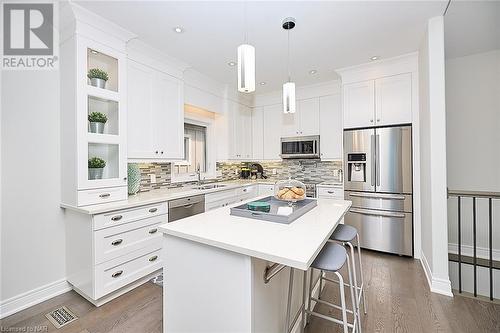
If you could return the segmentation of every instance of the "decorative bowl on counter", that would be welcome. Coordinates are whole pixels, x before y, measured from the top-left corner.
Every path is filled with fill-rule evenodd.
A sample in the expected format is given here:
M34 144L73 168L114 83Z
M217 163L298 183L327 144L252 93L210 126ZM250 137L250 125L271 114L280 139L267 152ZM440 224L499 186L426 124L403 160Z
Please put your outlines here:
M296 180L288 179L289 180L284 180L276 182L274 189L274 197L279 200L291 202L295 202L300 201L306 198L306 189L305 185L301 182Z

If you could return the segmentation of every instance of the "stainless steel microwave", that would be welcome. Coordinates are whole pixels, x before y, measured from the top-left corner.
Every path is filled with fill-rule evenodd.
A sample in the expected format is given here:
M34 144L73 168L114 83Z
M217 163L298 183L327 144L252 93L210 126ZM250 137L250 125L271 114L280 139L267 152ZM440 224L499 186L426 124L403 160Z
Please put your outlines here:
M298 137L285 137L281 138L281 158L286 159L316 158L320 158L320 136L300 136Z

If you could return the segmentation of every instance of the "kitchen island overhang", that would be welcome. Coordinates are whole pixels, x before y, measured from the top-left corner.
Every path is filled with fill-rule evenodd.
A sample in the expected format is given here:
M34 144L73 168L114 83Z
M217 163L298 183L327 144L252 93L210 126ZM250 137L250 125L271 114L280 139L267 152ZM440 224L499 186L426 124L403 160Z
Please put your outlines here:
M316 207L290 224L282 224L234 216L230 215L230 207L222 208L163 225L159 228L164 234L163 258L164 268L164 332L271 332L284 331L286 297L288 285L288 275L281 271L268 283L264 283L264 271L270 264L275 263L306 271L351 206L351 201L326 199L319 200ZM300 278L294 285L294 298L293 305L297 310L300 305L301 287Z

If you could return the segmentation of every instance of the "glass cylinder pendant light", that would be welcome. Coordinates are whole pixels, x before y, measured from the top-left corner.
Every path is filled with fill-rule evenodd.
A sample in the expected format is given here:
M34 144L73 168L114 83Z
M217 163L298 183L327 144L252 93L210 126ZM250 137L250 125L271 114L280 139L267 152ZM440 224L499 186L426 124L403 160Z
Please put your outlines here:
M288 35L287 46L287 59L288 81L283 84L283 113L295 113L296 109L295 83L291 82L290 67L290 38L289 34L291 29L295 28L295 19L290 17L284 20L282 25L283 29L287 30Z
M245 28L244 44L240 45L237 49L238 61L238 91L245 93L255 92L255 47L247 43L247 26L246 1L244 4L244 22Z
M247 44L243 44L238 47L237 51L238 55L238 91L248 93L255 91L255 48L251 45Z

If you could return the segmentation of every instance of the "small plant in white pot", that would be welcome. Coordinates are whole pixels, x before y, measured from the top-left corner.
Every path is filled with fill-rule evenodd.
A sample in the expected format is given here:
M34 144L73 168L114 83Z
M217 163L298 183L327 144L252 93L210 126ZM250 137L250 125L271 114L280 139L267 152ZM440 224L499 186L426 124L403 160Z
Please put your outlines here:
M103 174L103 170L106 165L106 162L102 159L98 157L93 157L88 160L88 174L89 180L103 179L102 178Z
M103 88L104 89L109 77L108 78L108 73L98 68L93 68L88 71L88 75L87 75L90 80L91 85L99 88Z
M104 132L104 128L105 124L107 121L107 116L104 114L100 112L91 112L88 116L88 120L90 123L90 132L93 133L103 134Z

